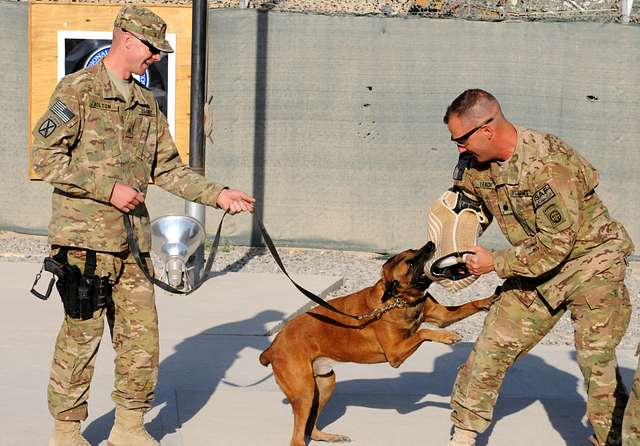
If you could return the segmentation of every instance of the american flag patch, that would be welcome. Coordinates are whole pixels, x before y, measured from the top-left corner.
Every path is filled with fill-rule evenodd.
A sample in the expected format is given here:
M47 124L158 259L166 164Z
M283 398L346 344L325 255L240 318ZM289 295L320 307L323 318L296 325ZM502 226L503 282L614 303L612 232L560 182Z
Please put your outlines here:
M51 106L50 111L53 113L65 123L65 124L71 121L76 115L59 99Z

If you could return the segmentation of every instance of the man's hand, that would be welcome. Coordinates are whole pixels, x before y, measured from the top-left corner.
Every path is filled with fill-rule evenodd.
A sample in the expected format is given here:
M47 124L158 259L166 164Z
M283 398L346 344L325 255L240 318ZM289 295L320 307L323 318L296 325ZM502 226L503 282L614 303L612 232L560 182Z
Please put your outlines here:
M217 201L217 205L221 208L228 211L231 215L246 211L252 213L254 212L253 204L256 200L252 197L239 190L229 189L224 189L219 195Z
M491 252L481 246L474 246L469 250L474 252L474 254L467 254L465 257L465 262L469 271L474 275L479 276L494 271L493 262L493 257Z
M121 211L127 213L133 210L138 205L144 202L144 194L129 186L120 183L116 183L111 194L110 203L115 207Z

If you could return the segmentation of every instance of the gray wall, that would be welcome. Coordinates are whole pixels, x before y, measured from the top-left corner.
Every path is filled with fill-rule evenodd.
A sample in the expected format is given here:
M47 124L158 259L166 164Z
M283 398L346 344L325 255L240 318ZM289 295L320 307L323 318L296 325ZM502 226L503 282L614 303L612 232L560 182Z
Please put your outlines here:
M3 112L3 118L0 125L0 170L3 174L0 184L0 229L7 229L44 232L49 215L49 188L46 184L30 183L27 179L28 160L25 148L27 143L28 127L28 39L27 17L28 3L4 3L0 4L0 56L3 66L0 72L0 108Z
M640 240L640 222L634 192L638 187L636 142L640 140L640 94L640 62L634 56L640 43L640 27L577 23L489 23L411 18L343 17L277 13L265 14L250 10L210 10L209 94L213 96L215 114L214 143L207 146L207 177L252 192L259 198L258 213L279 244L392 252L424 242L426 207L448 187L457 155L441 119L447 104L465 88L480 87L493 91L514 123L556 133L582 152L601 172L600 192L613 215L624 223L636 240ZM0 77L11 90L0 98L0 107L16 116L12 123L3 126L1 165L9 179L2 183L0 227L45 232L49 214L47 186L25 180L26 106L27 99L26 4L0 4L0 47L10 68L0 73ZM248 215L231 218L224 232L235 243L247 244L259 241ZM182 202L154 189L148 199L153 216L182 210ZM495 227L484 236L484 243L494 247L505 243ZM208 211L209 232L213 231L220 212Z

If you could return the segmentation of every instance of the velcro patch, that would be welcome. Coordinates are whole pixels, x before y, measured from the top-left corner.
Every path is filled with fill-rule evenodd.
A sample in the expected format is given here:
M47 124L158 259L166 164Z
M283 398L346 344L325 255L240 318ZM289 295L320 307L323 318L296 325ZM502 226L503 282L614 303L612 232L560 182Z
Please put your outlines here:
M555 193L547 183L546 185L536 191L533 196L532 200L534 208L536 209L540 207L554 197L555 197Z
M154 111L149 108L141 108L139 111L140 115L143 116L154 116Z
M500 204L500 208L502 215L513 215L514 213L512 208L509 202L505 201Z
M564 217L562 213L555 204L544 209L544 212L553 227L557 227L565 221Z
M478 189L494 189L494 183L491 181L483 180L479 180L474 182L474 187Z
M57 127L57 125L53 119L49 118L48 118L44 121L43 121L38 130L38 133L45 138L49 136L54 132Z
M104 110L111 110L114 108L111 103L96 101L97 100L92 100L89 105L92 109L93 108Z
M510 196L515 198L519 198L531 196L531 195L530 191L526 190L513 190L511 191L510 192Z
M63 122L66 124L70 122L75 116L75 115L61 100L57 99L55 103L51 106L50 111L56 115Z

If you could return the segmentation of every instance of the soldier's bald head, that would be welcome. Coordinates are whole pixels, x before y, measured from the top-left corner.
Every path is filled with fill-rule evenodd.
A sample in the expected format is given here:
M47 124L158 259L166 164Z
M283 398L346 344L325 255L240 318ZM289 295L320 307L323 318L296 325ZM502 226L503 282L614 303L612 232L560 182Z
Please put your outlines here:
M462 120L476 123L485 120L489 117L502 117L502 113L500 105L496 98L490 93L481 89L468 89L459 95L448 107L443 120L445 124L448 124L450 118L455 115Z

